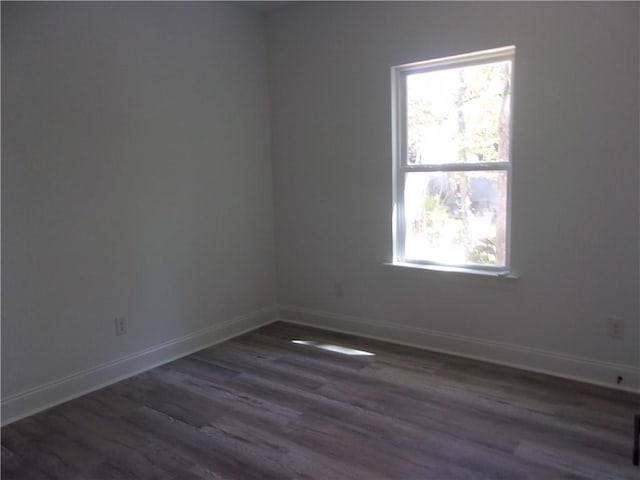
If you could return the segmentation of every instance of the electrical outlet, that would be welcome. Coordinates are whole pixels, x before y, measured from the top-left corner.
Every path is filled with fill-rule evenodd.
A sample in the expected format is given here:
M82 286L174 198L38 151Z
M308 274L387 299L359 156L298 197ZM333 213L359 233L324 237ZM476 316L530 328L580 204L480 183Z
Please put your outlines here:
M122 317L116 317L115 320L115 330L116 336L126 335L127 331L127 323L126 318Z
M608 332L608 337L612 339L616 339L620 340L624 338L624 320L617 318L607 318Z

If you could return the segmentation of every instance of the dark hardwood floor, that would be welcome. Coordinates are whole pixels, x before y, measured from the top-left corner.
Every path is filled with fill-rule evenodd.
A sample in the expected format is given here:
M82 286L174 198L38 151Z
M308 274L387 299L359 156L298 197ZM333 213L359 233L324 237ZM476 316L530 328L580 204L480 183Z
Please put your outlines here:
M631 465L633 414L640 406L639 396L499 366L350 336L282 323L277 323L147 372L2 428L2 479L172 479L179 480L202 479L443 479L640 479L640 469Z

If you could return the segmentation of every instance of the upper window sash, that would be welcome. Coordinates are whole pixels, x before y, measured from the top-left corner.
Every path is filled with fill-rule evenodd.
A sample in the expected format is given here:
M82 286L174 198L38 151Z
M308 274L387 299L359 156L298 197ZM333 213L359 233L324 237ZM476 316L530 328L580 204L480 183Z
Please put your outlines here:
M393 117L394 145L395 143L394 162L396 168L414 171L453 170L457 167L451 167L454 163L441 164L437 163L409 164L408 160L407 113L407 79L410 75L481 65L506 61L513 62L515 57L515 46L509 46L484 51L406 64L392 67L392 87L394 92L392 105ZM491 168L485 168L483 162L458 162L466 167L458 170L508 169L509 167L499 166L500 163L504 164L510 162L510 153L506 162L485 162L493 164Z

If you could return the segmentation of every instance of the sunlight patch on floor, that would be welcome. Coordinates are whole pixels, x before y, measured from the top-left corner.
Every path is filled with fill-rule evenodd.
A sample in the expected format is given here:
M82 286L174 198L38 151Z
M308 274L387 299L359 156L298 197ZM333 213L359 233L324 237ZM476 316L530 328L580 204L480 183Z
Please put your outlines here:
M307 345L312 346L325 350L343 354L347 355L358 356L374 356L375 354L371 352L355 349L338 345L321 343L316 341L302 340L292 340L292 343L303 345Z

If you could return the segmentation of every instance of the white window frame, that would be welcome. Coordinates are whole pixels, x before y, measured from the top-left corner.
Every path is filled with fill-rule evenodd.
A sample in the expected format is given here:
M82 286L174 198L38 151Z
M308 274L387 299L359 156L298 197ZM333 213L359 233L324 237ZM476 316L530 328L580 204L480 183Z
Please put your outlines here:
M407 75L504 61L512 61L509 131L512 139L513 111L513 69L515 57L515 46L508 46L494 49L425 61L391 67L392 107L392 130L393 200L392 234L393 238L393 265L431 268L437 270L489 274L495 274L499 276L511 276L511 208L512 186L512 150L511 145L508 153L509 162L488 162L410 165L406 162L407 128L406 95ZM497 266L470 264L453 264L430 261L406 259L404 250L405 246L404 190L406 173L413 172L484 171L488 170L502 170L506 172L507 184L505 243L505 266Z

